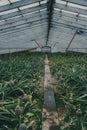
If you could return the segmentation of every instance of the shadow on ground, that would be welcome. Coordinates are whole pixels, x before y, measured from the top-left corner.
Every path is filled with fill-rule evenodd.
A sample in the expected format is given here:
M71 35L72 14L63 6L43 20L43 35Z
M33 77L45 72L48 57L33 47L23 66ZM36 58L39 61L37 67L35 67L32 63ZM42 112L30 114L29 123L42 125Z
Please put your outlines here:
M49 130L60 130L60 128L57 124L57 126L53 125L51 126L50 126Z

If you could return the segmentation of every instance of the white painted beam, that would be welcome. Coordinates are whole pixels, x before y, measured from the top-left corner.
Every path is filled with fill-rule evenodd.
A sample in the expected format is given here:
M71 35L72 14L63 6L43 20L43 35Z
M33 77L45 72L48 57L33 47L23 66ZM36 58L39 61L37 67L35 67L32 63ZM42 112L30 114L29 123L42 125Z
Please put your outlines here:
M43 32L45 32L46 35L46 33L47 29L46 31L47 27L47 22L45 21L44 23L43 20L41 24L41 22L36 25L36 24L30 27L27 25L21 28L16 29L5 32L7 31L5 31L2 33L0 33L0 37L4 37L10 35L12 35L13 33L13 35L18 33L25 32L27 30L32 32L32 31L37 29L38 27L41 31L42 28Z
M37 23L42 21L43 19L44 21L49 18L46 16L45 16L41 18L39 17L35 17L34 19L30 20L28 19L26 22L25 20L17 22L11 25L12 24L1 26L0 28L0 32L2 32L4 30L10 29L14 29L18 27L18 26L22 26L26 24L29 26L33 26L31 25L36 22Z
M6 28L13 27L11 26L21 25L22 23L26 23L26 24L30 22L30 24L33 20L34 21L41 19L45 19L46 18L47 20L48 17L45 10L44 12L43 12L39 13L37 13L33 14L24 16L25 17L19 17L12 19L7 20L4 24L3 22L1 23L0 24L0 30Z
M69 24L68 22L56 22L56 20L54 20L53 22L52 20L51 26L55 28L56 28L60 26L61 27L69 28L75 30L79 29L80 30L85 31L83 32L87 33L87 29L85 28L83 28L73 24Z
M18 16L22 14L32 13L39 10L45 9L47 5L46 4L42 4L44 5L32 7L25 9L24 9L20 11L16 11L14 12L1 15L0 16L0 20L4 20L7 19ZM0 6L0 8L1 8L1 7Z
M18 31L22 29L28 28L32 28L36 26L43 25L41 24L46 23L47 25L47 20L45 19L42 20L40 21L41 20L37 21L33 21L33 23L31 23L30 27L28 22L26 25L26 23L19 26L18 27L16 26L10 28L4 29L0 31L1 35L4 33L16 31L18 30Z
M71 2L72 3L80 5L87 6L87 0L61 0L64 1Z
M71 17L68 17L68 15L66 16L62 15L61 18L59 15L55 15L54 13L53 18L54 20L55 18L57 22L62 22L66 21L68 23L74 25L72 24L77 25L77 28L79 26L80 28L80 26L84 28L87 28L87 21L77 20Z
M29 4L31 4L39 2L40 0L21 0L22 1L14 2L15 3L5 5L0 7L0 12L1 12L13 9L20 7L25 6ZM43 0L41 0L41 1L45 1Z
M85 15L87 15L87 10L86 9L82 9L75 7L71 6L67 6L63 4L57 3L55 5L54 3L54 8L57 8L62 10L69 11L75 13L79 13Z
M82 16L77 14L71 14L67 12L67 13L62 11L56 10L54 10L53 14L58 15L60 17L64 16L67 17L72 18L77 21L80 20L86 22L87 22L87 17ZM56 17L57 17L57 16L56 15Z

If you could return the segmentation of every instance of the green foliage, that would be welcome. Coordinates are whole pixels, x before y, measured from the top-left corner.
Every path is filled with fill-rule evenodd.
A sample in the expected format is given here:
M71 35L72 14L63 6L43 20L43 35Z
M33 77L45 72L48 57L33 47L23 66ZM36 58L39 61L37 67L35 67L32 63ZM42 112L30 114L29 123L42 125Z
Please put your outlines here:
M56 80L56 84L55 82L57 89L58 93L56 93L56 101L58 105L58 101L59 102L59 106L56 107L66 106L66 111L65 115L62 125L61 129L64 130L86 130L87 128L87 54L73 53L56 53L54 54L49 54L50 63L51 73L55 78Z
M21 53L17 55L16 54L6 55L1 55L0 58L0 69L1 67L0 74L0 130L16 130L19 128L20 124L25 123L27 127L27 130L37 130L35 129L41 130L41 122L42 116L41 112L43 104L42 103L42 96L43 96L40 90L41 90L41 83L40 85L41 78L42 74L43 76L44 66L44 55L42 54L39 55L38 53L28 54ZM23 98L27 98L26 100Z

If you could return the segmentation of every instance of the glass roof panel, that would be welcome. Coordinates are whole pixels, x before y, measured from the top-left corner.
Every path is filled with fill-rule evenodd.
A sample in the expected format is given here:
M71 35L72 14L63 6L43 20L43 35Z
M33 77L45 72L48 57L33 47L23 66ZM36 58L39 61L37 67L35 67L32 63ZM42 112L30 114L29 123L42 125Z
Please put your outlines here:
M13 3L18 1L22 1L20 0L10 0L12 4Z
M48 10L47 11L47 7L46 3L50 0L0 0L0 38L1 42L0 43L0 47L4 47L9 45L9 48L14 46L16 42L16 47L20 47L28 46L27 42L31 40L32 39L40 39L42 42L42 35L43 37L44 45L46 44L46 40L47 36L49 20L48 19L50 14ZM51 23L50 27L50 31L48 39L48 45L52 45L55 43L56 43L54 48L58 50L58 48L66 48L76 29L81 29L84 31L83 35L79 36L78 35L74 41L73 40L72 48L76 46L76 43L80 47L84 46L86 49L87 45L87 20L87 6L84 6L84 4L87 0L55 0L54 8L52 18L50 23ZM33 47L32 46L30 41L29 47ZM7 39L4 38L7 36ZM84 43L81 45L79 44ZM81 2L80 4L78 3ZM9 4L12 3L14 4ZM17 35L16 33L17 31Z
M64 1L74 3L80 5L87 6L87 0L61 0Z
M9 4L8 0L0 0L0 6L2 6L8 4Z
M39 5L39 2L32 4L21 7L19 8L22 10L27 8L34 7Z
M16 9L8 10L9 11L0 12L0 15L9 14L9 13L16 12L17 11L17 7Z
M79 8L82 9L87 9L87 7L85 6L80 5L68 2L67 4L67 0L66 1L56 0L56 3L60 3L66 5Z
M40 4L48 3L47 2L47 0L43 0L45 1L41 1Z

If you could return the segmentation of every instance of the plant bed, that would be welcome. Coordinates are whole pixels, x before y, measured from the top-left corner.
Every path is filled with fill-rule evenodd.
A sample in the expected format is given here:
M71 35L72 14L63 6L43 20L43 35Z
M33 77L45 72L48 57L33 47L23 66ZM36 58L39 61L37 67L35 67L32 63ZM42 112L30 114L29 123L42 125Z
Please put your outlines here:
M43 99L43 95L41 91L42 89L41 82L41 78L43 74L44 70L44 54L34 53L29 54L23 53L19 53L21 54L10 54L10 56L8 55L0 55L0 69L1 67L0 74L0 130L27 130L41 130L42 118L42 108L43 104L42 99Z
M57 105L58 111L60 114L59 119L61 120L60 122L60 126L61 130L86 130L87 128L87 54L75 53L56 53L54 54L50 54L48 55L50 63L50 68L52 76L55 77L56 82L55 83L57 91L55 94L56 103Z

